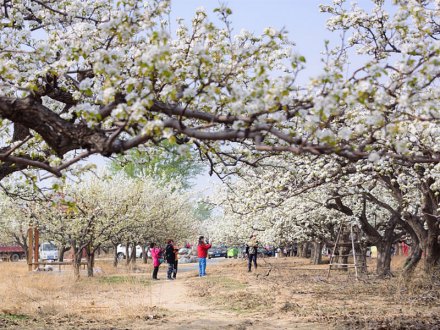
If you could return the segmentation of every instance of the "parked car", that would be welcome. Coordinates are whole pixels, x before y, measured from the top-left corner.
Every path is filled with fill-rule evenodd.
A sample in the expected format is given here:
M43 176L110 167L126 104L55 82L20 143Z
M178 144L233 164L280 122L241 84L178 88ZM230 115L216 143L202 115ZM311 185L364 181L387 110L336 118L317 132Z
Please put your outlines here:
M271 249L268 250L268 249L261 247L260 246L257 250L257 255L260 257L268 257L273 256L273 250ZM239 257L246 258L247 258L246 249L246 247L241 248L241 249L239 253Z
M51 260L53 261L58 260L58 249L56 245L52 242L44 242L40 245L39 250L39 257L41 261Z
M227 256L227 248L225 247L212 247L212 248L208 250L208 257L209 259L218 257L222 257L226 258Z
M117 255L119 260L125 259L126 257L126 247L120 244L117 247ZM141 246L137 245L136 248L136 258L141 258L142 256L142 250ZM132 249L133 248L129 247L129 254L131 254Z
M257 250L258 256L264 257L268 257L273 256L273 250L269 250L265 248L258 248Z

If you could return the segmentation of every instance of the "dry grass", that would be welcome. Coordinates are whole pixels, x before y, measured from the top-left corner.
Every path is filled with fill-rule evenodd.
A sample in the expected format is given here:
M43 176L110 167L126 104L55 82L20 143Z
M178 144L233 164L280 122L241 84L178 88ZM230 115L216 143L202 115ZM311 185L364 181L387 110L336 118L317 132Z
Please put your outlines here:
M58 273L58 268L51 272L27 272L27 266L22 263L1 263L0 268L0 313L5 324L19 324L27 319L31 319L38 324L41 319L47 325L53 324L78 325L79 320L83 320L88 328L98 325L104 320L116 323L130 320L156 318L162 317L164 312L151 305L150 294L151 289L150 276L145 273L132 273L123 268L114 270L110 264L102 263L97 265L99 272L94 278L85 278L75 281L70 267ZM141 265L144 269L148 266ZM0 319L0 329L2 324Z
M216 304L220 301L229 308L237 312L252 313L256 316L266 318L289 318L301 322L320 323L343 329L349 328L370 329L440 329L440 290L436 279L427 280L416 276L412 282L405 281L399 276L384 281L371 276L360 281L355 281L354 276L340 271L332 271L330 278L327 278L327 265L313 266L321 270L297 270L301 268L310 268L309 260L296 258L287 259L270 259L270 265L260 261L261 266L257 272L248 274L244 263L236 263L218 269L214 279L194 284L197 292L203 292L204 297ZM398 269L403 262L402 258L394 258L393 269ZM238 290L222 283L232 280L236 283ZM247 301L251 306L240 305Z
M74 281L70 267L63 271L29 273L24 263L0 263L0 328L33 329L143 329L147 327L170 329L186 325L202 328L207 321L211 329L216 321L220 330L230 323L230 329L246 329L279 325L287 329L292 325L304 325L304 329L334 328L343 329L440 329L440 278L427 279L416 275L412 282L404 281L397 272L394 278L383 280L372 277L355 282L353 274L335 271L327 278L327 265L313 266L319 270L304 270L311 267L308 260L296 258L272 259L260 260L260 267L257 272L247 273L245 262L236 260L210 267L208 277L200 279L191 273L182 273L178 283L167 283L162 280L156 288L150 281L150 265L139 264L133 269L122 267L114 269L110 263L102 262L97 264L98 271L95 278L82 277L79 281ZM168 291L159 291L174 299L176 284L184 288L189 286L194 299L187 296L190 290L183 290L184 294L175 299L176 305L167 305L168 310L157 308L152 301L152 291L163 284L167 284ZM174 311L174 307L191 300L194 310L190 313ZM397 270L403 260L395 257L393 266ZM207 304L211 313L207 313L205 308ZM208 317L199 321L195 321L201 317Z

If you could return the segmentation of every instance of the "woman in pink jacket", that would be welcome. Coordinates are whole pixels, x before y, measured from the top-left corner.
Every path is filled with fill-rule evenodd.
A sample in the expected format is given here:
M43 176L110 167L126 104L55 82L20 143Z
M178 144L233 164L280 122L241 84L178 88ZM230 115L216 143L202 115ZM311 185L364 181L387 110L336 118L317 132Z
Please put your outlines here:
M153 268L154 266L153 274L152 276L153 280L158 280L157 276L160 264L160 262L159 260L161 251L160 248L156 247L155 248L155 243L151 243L150 246L150 250L153 262Z

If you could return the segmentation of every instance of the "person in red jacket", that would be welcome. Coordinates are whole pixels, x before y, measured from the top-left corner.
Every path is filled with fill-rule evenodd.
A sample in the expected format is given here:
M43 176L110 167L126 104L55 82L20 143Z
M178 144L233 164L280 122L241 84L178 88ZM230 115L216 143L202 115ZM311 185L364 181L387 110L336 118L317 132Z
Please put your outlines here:
M208 252L212 245L210 244L206 244L204 238L204 236L200 236L199 238L197 250L198 254L199 262L199 276L201 277L206 276L206 260Z

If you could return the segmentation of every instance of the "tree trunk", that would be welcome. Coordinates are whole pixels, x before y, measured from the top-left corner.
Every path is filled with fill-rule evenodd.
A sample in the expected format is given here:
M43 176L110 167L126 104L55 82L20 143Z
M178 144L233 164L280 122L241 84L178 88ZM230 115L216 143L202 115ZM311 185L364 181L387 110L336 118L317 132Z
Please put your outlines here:
M425 262L424 269L426 273L430 274L436 270L438 270L438 266L440 258L440 244L439 240L440 236L440 227L438 219L439 201L439 197L431 189L431 185L435 182L433 178L430 177L422 183L422 190L424 194L424 199L422 209L424 222L427 227L427 230L423 246L425 254Z
M93 277L93 273L94 259L94 255L93 253L89 255L87 255L87 276L89 277Z
M339 251L339 259L341 264L343 264L338 268L344 271L348 271L348 265L349 254L351 250L351 248L349 247L341 247ZM344 241L345 243L345 240Z
M136 245L134 244L132 244L132 248L130 257L132 265L134 266L136 263Z
M359 255L358 265L360 265L360 272L363 273L367 273L367 247L364 245L359 244L359 249L358 253Z
M118 243L114 243L113 246L113 266L116 267L117 267L118 263L119 259L118 261L118 254L117 249Z
M316 265L322 263L322 247L323 243L321 242L313 242L313 254L312 263Z
M297 256L299 257L303 257L303 245L304 245L303 243L299 243L298 245Z
M386 239L386 232L384 235L384 239L377 246L378 252L377 261L376 274L380 277L392 276L391 269L391 252L392 240L390 239Z
M304 242L302 246L301 253L303 258L308 258L310 257L308 253L309 249L309 246L310 242L306 241L308 242Z
M425 260L424 269L426 273L430 274L436 271L439 265L440 255L440 246L438 240L438 234L434 232L430 231L426 240L425 247Z
M345 230L341 233L340 242L338 243L342 245L339 249L339 258L338 263L342 264L338 267L338 268L344 271L348 271L348 265L347 267L349 256L349 254L351 250L351 244L350 233Z
M72 245L74 254L73 257L74 276L77 279L81 278L80 277L80 270L82 255L82 250L78 248L73 244Z
M421 246L421 242L418 235L411 225L408 221L401 221L400 224L411 237L412 244L411 247L411 254L407 258L404 265L403 272L403 276L406 278L410 277L413 273L421 259L423 251ZM398 244L398 250L400 251L400 255L403 255L403 250L402 246L403 242ZM411 217L407 212L404 217L407 219ZM413 222L417 219L412 219L414 220L409 222ZM415 223L412 224L415 225Z
M142 253L142 259L144 264L147 264L148 257L147 254L147 250L146 250L144 245L141 245Z
M418 243L416 244L415 245L413 242L411 255L407 258L405 262L403 271L404 277L410 277L413 273L422 257L423 252Z
M87 276L89 277L93 277L94 259L94 249L89 245L86 250L87 264Z
M59 262L63 262L64 260L65 245L63 244L59 246L58 251L58 260Z
M129 242L126 242L125 251L126 260L126 264L127 266L129 265L131 260L130 256L129 247L130 246Z

